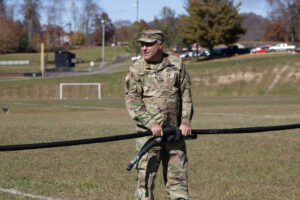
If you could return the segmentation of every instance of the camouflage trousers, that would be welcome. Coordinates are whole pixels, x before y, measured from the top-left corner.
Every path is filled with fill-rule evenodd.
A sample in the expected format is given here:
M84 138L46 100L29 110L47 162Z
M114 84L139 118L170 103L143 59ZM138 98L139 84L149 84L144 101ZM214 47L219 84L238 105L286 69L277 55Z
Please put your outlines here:
M161 161L162 162L164 182L167 190L168 195L170 200L188 200L187 168L187 164L186 147L184 140L182 140L176 143L164 143L159 146L156 146L149 150L149 152L144 155L139 162L136 167L138 172L137 183L137 187L134 196L134 200L154 200L153 192L155 184L154 183L159 166ZM136 145L138 152L145 143L150 137L145 137L137 139Z

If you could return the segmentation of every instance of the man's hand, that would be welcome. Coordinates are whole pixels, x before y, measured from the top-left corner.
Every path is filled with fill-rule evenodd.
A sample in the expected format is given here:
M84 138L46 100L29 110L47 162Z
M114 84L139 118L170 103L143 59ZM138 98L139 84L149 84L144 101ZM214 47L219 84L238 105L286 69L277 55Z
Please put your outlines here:
M163 131L162 127L158 124L154 126L151 130L153 134L153 136L157 137L162 136L163 136Z
M186 125L180 125L179 129L181 130L183 136L187 136L191 135L192 130L190 126Z

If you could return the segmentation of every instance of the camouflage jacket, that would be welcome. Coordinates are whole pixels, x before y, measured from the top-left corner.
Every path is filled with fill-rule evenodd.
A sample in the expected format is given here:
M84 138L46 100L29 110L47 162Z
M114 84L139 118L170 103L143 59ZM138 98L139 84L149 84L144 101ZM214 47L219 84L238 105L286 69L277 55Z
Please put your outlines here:
M164 57L162 62L158 64L149 64L142 58L134 62L130 67L130 71L126 77L125 84L125 100L128 111L130 115L137 123L137 127L142 127L150 129L157 124L159 124L163 127L170 126L178 126L182 124L190 125L193 114L193 107L190 88L190 79L182 60L164 53Z

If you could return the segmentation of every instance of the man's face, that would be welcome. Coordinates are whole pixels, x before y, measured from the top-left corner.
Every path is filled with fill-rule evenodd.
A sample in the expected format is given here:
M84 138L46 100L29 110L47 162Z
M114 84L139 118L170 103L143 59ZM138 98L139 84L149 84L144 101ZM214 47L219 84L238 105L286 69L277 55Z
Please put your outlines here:
M143 56L146 61L155 62L157 62L161 60L162 50L162 46L163 48L162 42L158 41L156 41L152 43L141 42L141 52Z

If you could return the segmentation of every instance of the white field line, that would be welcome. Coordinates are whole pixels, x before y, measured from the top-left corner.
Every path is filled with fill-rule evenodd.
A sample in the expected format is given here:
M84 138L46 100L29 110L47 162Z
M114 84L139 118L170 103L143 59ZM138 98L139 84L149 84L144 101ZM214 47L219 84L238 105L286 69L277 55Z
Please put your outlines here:
M71 105L53 106L54 105L50 106L56 108L61 108L61 107L65 108L69 108L84 109L90 109L105 110L120 110L116 108L107 107L103 107L91 106L69 106ZM10 104L17 105L32 106L42 106L38 104L25 103L19 102L15 102L13 103L7 103Z
M257 114L247 114L231 113L200 113L200 115L204 115L221 116L234 116L243 117L258 116ZM296 115L283 116L269 115L263 115L264 118L279 119L284 119L296 117L298 118L300 116Z
M73 106L63 105L64 108L69 108L84 109L92 109L107 110L120 110L116 108L102 107L88 106Z
M38 195L26 194L28 193L21 192L17 190L13 189L8 189L0 188L0 191L3 192L12 194L17 195L19 195L23 197L27 197L35 199L46 200L58 200L60 199L55 199L51 197L42 196Z
M9 103L7 104L20 105L33 106L40 106L37 104L27 103L15 102L13 103Z
M120 110L117 108L106 107L88 106L75 106L67 105L64 105L60 106L52 106L50 107L60 108L64 108L83 109L90 109L95 110L93 109L100 110ZM200 113L200 115L204 115L219 116L235 116L244 117L257 116L261 116L258 114L249 114L231 113ZM266 114L268 115L262 115L264 118L279 119L299 118L299 115L287 115L289 116L283 115L270 115ZM7 103L10 104L18 105L31 106L41 106L38 104L27 103L19 102L15 102L13 103Z

